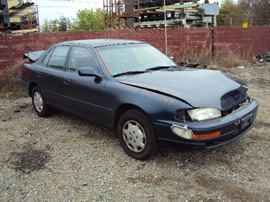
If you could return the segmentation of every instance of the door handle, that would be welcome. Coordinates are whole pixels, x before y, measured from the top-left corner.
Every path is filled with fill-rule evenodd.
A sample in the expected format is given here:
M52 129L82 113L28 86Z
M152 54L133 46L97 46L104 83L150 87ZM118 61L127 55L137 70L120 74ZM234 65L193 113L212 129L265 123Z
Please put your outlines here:
M67 85L71 85L71 80L64 80L64 84Z

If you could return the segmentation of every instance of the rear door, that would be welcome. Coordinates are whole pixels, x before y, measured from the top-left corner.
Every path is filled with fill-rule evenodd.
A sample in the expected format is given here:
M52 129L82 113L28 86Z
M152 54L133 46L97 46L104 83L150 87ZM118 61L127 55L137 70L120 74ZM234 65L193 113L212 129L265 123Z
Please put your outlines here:
M104 107L104 102L106 102L106 98L104 93L104 89L106 81L105 79L98 80L94 77L79 76L78 72L79 68L84 67L89 67L93 68L98 72L100 72L98 64L91 50L85 47L79 47L73 46L70 54L69 61L67 65L69 69L65 72L64 93L66 95L64 103L66 110L84 117L90 120L106 124L108 117L111 112L111 110Z
M39 85L45 96L46 100L47 103L54 106L61 108L63 101L63 97L64 73L66 70L66 66L67 57L70 47L71 46L58 46L51 50L43 60L40 65L41 66L40 71L38 74L39 80Z

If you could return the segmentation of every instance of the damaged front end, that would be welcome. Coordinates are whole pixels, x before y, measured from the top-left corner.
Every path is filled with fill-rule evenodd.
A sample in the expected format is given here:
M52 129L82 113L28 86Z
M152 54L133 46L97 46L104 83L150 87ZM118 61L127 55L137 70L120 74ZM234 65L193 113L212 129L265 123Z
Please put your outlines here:
M228 143L235 140L243 135L251 129L255 123L258 106L258 102L247 95L248 87L244 84L233 79L218 71L200 70L177 70L173 71L165 71L155 72L133 76L127 76L117 79L119 83L137 88L144 89L164 96L168 96L175 100L173 106L169 106L170 111L170 115L174 115L174 117L166 116L166 119L154 119L154 127L158 137L158 142L177 143L197 148L214 148ZM160 117L164 117L164 111L160 110Z
M217 113L219 117L216 117L212 119L202 120L195 120L190 117L190 113L188 111L184 111L178 112L177 118L182 124L177 123L171 125L171 132L181 138L176 140L176 142L197 147L206 148L213 148L221 146L233 141L237 139L246 133L252 128L256 121L257 112L258 108L258 102L255 100L247 96L245 100L232 108L220 112L220 114Z
M208 107L197 107L190 109L180 109L175 112L175 119L179 122L173 122L170 126L170 132L175 136L168 138L170 139L174 139L174 141L169 140L171 142L178 143L198 149L199 148L208 148L206 149L215 148L227 144L237 139L247 133L254 125L256 121L258 106L258 102L254 99L250 98L247 94L248 89L246 85L242 85L237 89L225 93L220 99L221 105L220 109ZM162 142L169 142L166 136L158 138ZM163 127L157 124L157 130L163 131Z
M257 112L258 108L258 102L254 99L247 97L247 99L242 103L238 105L228 113L222 111L220 117L212 119L199 121L198 120L194 121L189 117L189 113L185 110L178 111L178 115L177 113L176 116L177 121L171 123L168 127L164 126L164 123L156 123L155 126L156 130L161 134L158 139L162 143L175 143L194 148L195 149L206 149L215 148L229 143L237 139L247 133L254 125L256 121Z
M248 98L247 94L247 90L248 90L247 86L242 85L237 89L233 90L226 93L222 96L220 101L221 103L221 109L223 112L228 111L234 110L236 108L242 103L244 103L247 99Z

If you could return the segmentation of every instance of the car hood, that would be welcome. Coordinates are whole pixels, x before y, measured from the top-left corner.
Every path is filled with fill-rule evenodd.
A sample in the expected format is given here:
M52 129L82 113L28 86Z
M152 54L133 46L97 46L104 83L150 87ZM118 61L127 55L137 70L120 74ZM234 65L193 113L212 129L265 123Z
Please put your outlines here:
M246 97L247 86L243 85L236 81L230 78L220 71L189 69L177 69L175 70L152 71L141 74L121 76L116 78L117 81L123 84L132 86L144 89L169 96L184 101L194 107L211 107L226 111L245 101Z

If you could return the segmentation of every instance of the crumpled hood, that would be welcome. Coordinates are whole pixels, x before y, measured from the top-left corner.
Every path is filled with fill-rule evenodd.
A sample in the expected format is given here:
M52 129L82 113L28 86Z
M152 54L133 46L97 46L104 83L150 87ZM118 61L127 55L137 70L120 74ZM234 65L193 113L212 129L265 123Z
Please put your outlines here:
M247 87L231 79L219 71L205 70L188 70L179 69L175 70L153 71L141 74L133 75L122 76L116 78L117 81L123 84L141 88L156 92L157 93L167 94L171 96L185 101L194 107L211 107L216 108L222 110L228 110L232 108L242 102L246 99L246 95Z

